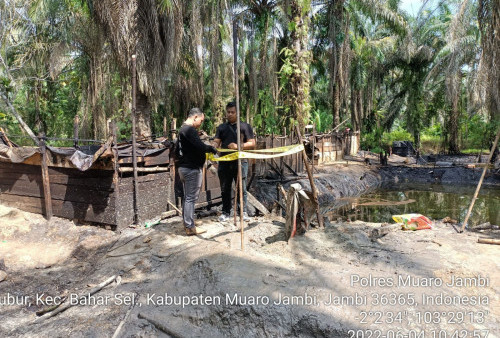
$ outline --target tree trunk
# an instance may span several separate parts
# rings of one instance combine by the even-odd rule
[[[311,54],[307,49],[309,21],[310,3],[298,0],[289,1],[289,8],[288,15],[289,21],[294,23],[294,28],[291,32],[290,47],[293,52],[293,66],[295,69],[290,77],[290,82],[291,88],[290,97],[292,117],[298,121],[299,127],[303,130],[308,119],[310,107],[309,102],[310,90],[309,67],[311,59]]]
[[[461,73],[459,70],[457,74],[453,75],[453,78],[448,81],[452,82],[449,84],[450,88],[449,90],[451,97],[451,111],[449,117],[448,125],[449,143],[449,153],[455,154],[459,152],[459,125],[458,125],[460,113],[459,109],[459,105],[461,82]]]
[[[269,65],[267,61],[267,54],[268,42],[267,35],[269,28],[269,15],[265,14],[265,19],[264,30],[261,34],[261,42],[259,54],[260,65],[259,76],[259,83],[258,90],[262,90],[269,86],[268,79]]]
[[[17,119],[21,126],[32,139],[35,143],[37,145],[39,145],[39,141],[37,137],[35,136],[33,132],[18,113],[17,112],[14,107],[11,103],[6,94],[2,91],[0,91],[0,95],[9,109],[12,115]]]
[[[151,130],[151,106],[147,96],[142,93],[143,92],[137,91],[137,97],[136,106],[137,104],[136,113],[136,130],[138,139],[150,137],[152,135]]]
[[[455,154],[459,152],[458,138],[458,121],[459,115],[458,104],[458,100],[454,99],[452,105],[452,109],[450,113],[448,125],[449,135],[449,151],[451,154]]]
[[[339,85],[337,81],[332,87],[333,106],[332,107],[333,111],[334,123],[333,128],[337,127],[340,123],[340,94]]]
[[[203,28],[201,21],[200,9],[202,5],[202,1],[198,1],[194,2],[193,8],[191,14],[191,20],[190,24],[192,32],[192,45],[195,62],[195,75],[192,79],[192,89],[195,93],[194,94],[193,106],[202,108],[204,103],[204,85],[203,62],[202,42]]]
[[[222,70],[221,64],[222,62],[221,38],[218,25],[214,25],[211,29],[210,36],[210,59],[211,81],[212,101],[214,124],[218,125],[223,121],[224,113],[224,109],[222,101],[222,91],[220,82]],[[219,7],[220,4],[216,1],[213,1],[211,9],[215,23],[223,24]]]
[[[359,100],[360,92],[354,88],[354,85],[351,85],[351,116],[352,130],[355,131],[359,131],[361,127],[360,119],[360,115],[359,106],[360,108]]]

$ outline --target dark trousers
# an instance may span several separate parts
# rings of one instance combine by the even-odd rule
[[[237,159],[236,161],[219,162],[218,173],[221,188],[222,200],[222,213],[229,215],[231,211],[232,207],[232,185],[234,181],[237,185],[238,165]],[[244,212],[246,212],[247,201],[247,197],[246,182],[248,170],[248,161],[242,159],[242,180]],[[237,192],[237,200],[239,203],[239,196]]]

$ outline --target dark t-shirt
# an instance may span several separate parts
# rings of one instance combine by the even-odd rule
[[[187,168],[196,169],[202,168],[206,158],[205,154],[210,151],[210,146],[203,143],[200,138],[197,130],[193,127],[189,125],[183,124],[179,131],[179,138],[182,155],[178,161],[177,164],[178,167],[183,167]]]
[[[218,126],[216,132],[215,139],[221,139],[221,148],[228,148],[229,143],[237,143],[237,123],[231,124],[227,122]],[[255,138],[252,128],[249,124],[244,122],[240,122],[240,130],[243,141],[243,143]]]

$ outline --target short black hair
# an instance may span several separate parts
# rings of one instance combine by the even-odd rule
[[[203,115],[204,113],[200,110],[202,109],[198,108],[195,107],[190,110],[188,114],[188,118],[198,115]]]
[[[234,107],[236,107],[236,102],[234,101],[232,101],[228,103],[227,102],[226,109]]]

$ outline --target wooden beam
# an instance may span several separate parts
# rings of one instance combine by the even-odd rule
[[[500,239],[489,239],[479,238],[478,241],[478,243],[487,244],[491,244],[500,245]]]
[[[248,202],[250,203],[258,210],[264,215],[268,215],[269,213],[269,212],[265,206],[260,203],[250,192],[247,192],[247,194]]]
[[[139,167],[135,169],[138,172],[150,172],[148,173],[161,172],[170,171],[170,168],[168,167],[161,167],[157,166],[155,167]],[[134,172],[134,168],[132,167],[120,167],[119,170],[119,172],[123,173]]]
[[[47,165],[48,160],[46,146],[43,136],[40,140],[40,147],[42,155],[41,170],[42,168],[42,178],[44,191],[45,209],[45,213],[47,220],[51,219],[53,215],[52,205],[52,201],[50,189],[50,182],[48,170],[48,163]]]

